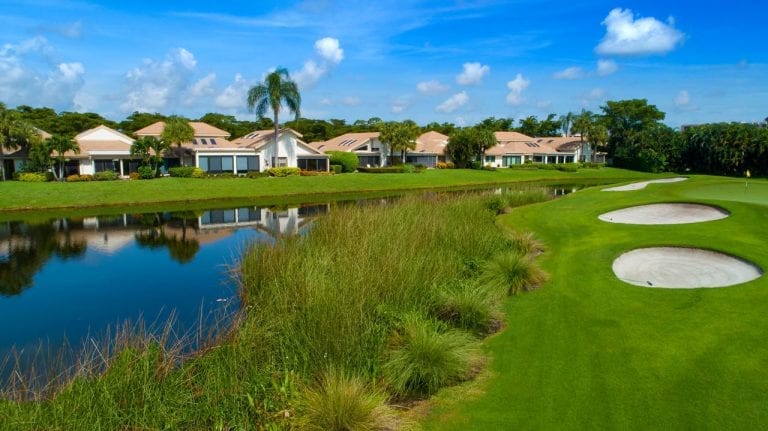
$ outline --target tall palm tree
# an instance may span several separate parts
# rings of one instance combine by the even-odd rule
[[[58,178],[59,182],[64,180],[64,174],[65,152],[71,151],[76,154],[79,154],[80,150],[78,143],[73,139],[59,135],[55,135],[47,140],[47,145],[51,152],[55,152],[58,163],[59,171]]]
[[[169,146],[176,145],[177,150],[179,157],[179,162],[180,166],[183,166],[183,154],[181,146],[184,142],[191,142],[194,138],[195,131],[186,119],[176,116],[172,116],[165,121],[165,125],[161,134],[161,140],[165,142]]]
[[[158,171],[163,161],[162,154],[171,147],[166,141],[152,136],[144,136],[134,141],[131,147],[130,154],[141,158],[143,164],[150,167],[156,176],[158,176]]]
[[[279,128],[278,115],[283,106],[283,101],[290,112],[295,114],[295,118],[298,120],[300,113],[301,97],[297,84],[291,80],[288,71],[284,68],[277,68],[276,70],[267,75],[264,81],[250,88],[247,95],[247,104],[250,112],[255,112],[260,119],[265,115],[268,109],[272,109],[274,124],[274,161],[273,166],[279,163],[279,155],[278,138]]]
[[[23,122],[16,111],[7,109],[6,105],[0,101],[0,178],[3,182],[6,178],[5,165],[5,150],[14,151],[21,146],[32,143],[35,139],[39,139],[39,134],[34,128]]]
[[[405,152],[410,149],[415,149],[417,139],[419,135],[419,128],[412,120],[407,120],[401,123],[394,122],[385,124],[381,126],[380,141],[387,143],[390,148],[390,155],[399,149],[401,155],[401,163],[405,163]]]

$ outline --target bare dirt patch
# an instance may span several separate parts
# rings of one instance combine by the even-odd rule
[[[624,224],[656,225],[697,223],[722,219],[727,217],[731,214],[722,208],[706,205],[690,203],[660,203],[630,207],[605,213],[598,216],[599,219],[606,222]]]
[[[653,247],[633,250],[623,254],[614,261],[612,268],[617,277],[627,283],[640,286],[659,288],[710,288],[730,286],[747,282],[760,277],[764,272],[756,265],[726,254],[702,249],[678,247]]]
[[[673,183],[688,180],[684,177],[675,177],[677,178],[672,178],[653,180],[639,182],[610,188],[602,189],[602,191],[632,191],[644,189],[648,184],[661,183]]]

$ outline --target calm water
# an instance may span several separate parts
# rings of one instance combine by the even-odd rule
[[[54,350],[66,341],[77,347],[85,337],[101,338],[107,329],[125,321],[153,323],[160,327],[174,313],[177,331],[207,330],[207,325],[239,308],[236,286],[227,272],[247,245],[255,241],[272,241],[279,236],[305,234],[314,218],[329,211],[330,204],[315,204],[281,209],[252,207],[201,211],[146,213],[87,217],[75,219],[53,219],[42,222],[0,222],[0,329],[0,359],[11,349],[30,351],[42,345]],[[552,195],[560,197],[583,186],[570,184],[547,187]],[[351,203],[385,204],[394,198],[360,200]],[[509,190],[505,188],[482,189],[472,193],[498,193]]]
[[[203,315],[204,325],[239,307],[235,284],[227,272],[246,245],[254,241],[273,241],[276,236],[299,234],[306,230],[312,218],[327,211],[328,204],[278,210],[254,207],[179,213],[126,214],[115,216],[98,216],[75,219],[54,219],[38,223],[0,222],[0,329],[0,355],[4,355],[13,345],[17,350],[37,348],[41,343],[54,348],[67,340],[76,346],[86,336],[99,336],[109,327],[127,320],[162,324],[174,313],[179,331],[195,330]]]

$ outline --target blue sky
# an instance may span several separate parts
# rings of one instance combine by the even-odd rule
[[[135,110],[196,117],[208,112],[221,112],[249,119],[244,93],[276,66],[286,67],[302,89],[302,115],[311,118],[414,120],[421,124],[433,121],[471,125],[489,116],[520,118],[587,109],[595,111],[608,100],[646,98],[666,113],[668,125],[723,121],[760,121],[768,116],[767,4],[751,1],[586,1],[416,0],[344,1],[322,0],[286,1],[146,1],[116,2],[77,0],[2,0],[0,12],[0,100],[9,105],[50,106],[58,110],[92,111],[119,121]]]

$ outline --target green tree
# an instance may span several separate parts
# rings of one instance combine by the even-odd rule
[[[179,158],[179,162],[180,166],[184,166],[183,161],[182,143],[189,142],[194,138],[194,130],[187,120],[181,117],[176,116],[172,116],[167,119],[161,135],[161,140],[169,146],[175,145],[177,154]]]
[[[496,142],[493,132],[485,129],[471,127],[457,130],[451,135],[445,150],[446,154],[455,164],[457,168],[466,168],[470,166],[474,160],[483,155],[485,150],[491,146],[491,140],[494,146]]]
[[[279,148],[278,144],[279,124],[279,112],[282,108],[284,102],[289,111],[295,114],[295,118],[298,119],[300,115],[301,96],[297,84],[291,80],[288,71],[284,68],[279,68],[267,75],[264,81],[250,88],[247,95],[247,103],[248,107],[251,112],[255,111],[258,117],[263,117],[270,108],[273,114],[274,128],[274,155],[275,161],[274,166],[279,160]]]
[[[54,135],[47,140],[47,147],[52,153],[56,153],[56,158],[58,165],[58,173],[57,178],[60,182],[64,180],[65,153],[69,151],[79,155],[80,150],[79,146],[74,139],[60,135]]]
[[[571,136],[572,130],[571,130],[575,116],[571,111],[566,114],[560,116],[559,120],[561,129],[564,136]]]
[[[23,146],[39,140],[40,136],[37,130],[32,127],[22,120],[17,112],[12,110],[7,109],[5,104],[0,101],[0,177],[3,181],[6,179],[5,164],[5,151],[14,151]]]
[[[384,143],[388,144],[391,154],[396,151],[400,151],[401,157],[401,163],[405,163],[405,155],[408,149],[415,149],[416,145],[416,139],[418,138],[420,131],[419,127],[412,120],[406,120],[401,123],[393,122],[384,124],[381,128],[381,133],[379,139]]]
[[[164,121],[168,118],[165,115],[157,113],[148,113],[135,111],[130,115],[126,119],[119,123],[119,129],[126,134],[131,135],[136,131],[160,121]]]
[[[598,121],[592,124],[591,126],[587,131],[587,138],[590,148],[591,161],[594,162],[598,149],[602,148],[607,144],[609,137],[607,128],[603,123]]]
[[[171,147],[167,142],[152,136],[144,136],[134,141],[131,147],[131,155],[141,157],[143,165],[148,166],[151,168],[157,177],[159,173],[159,169],[163,162],[162,154]]]
[[[509,131],[513,129],[514,119],[512,118],[501,118],[489,117],[476,124],[476,127],[486,129],[492,132],[501,131]]]
[[[613,157],[617,154],[626,153],[628,150],[621,148],[631,136],[636,136],[637,133],[656,125],[665,118],[665,113],[661,111],[654,105],[649,105],[646,99],[630,99],[632,100],[608,101],[605,106],[600,106],[604,113],[603,117],[609,133],[609,139],[607,148],[608,156]]]
[[[519,127],[516,129],[521,133],[533,137],[539,136],[540,125],[538,120],[536,116],[530,116],[523,119],[519,120]]]

